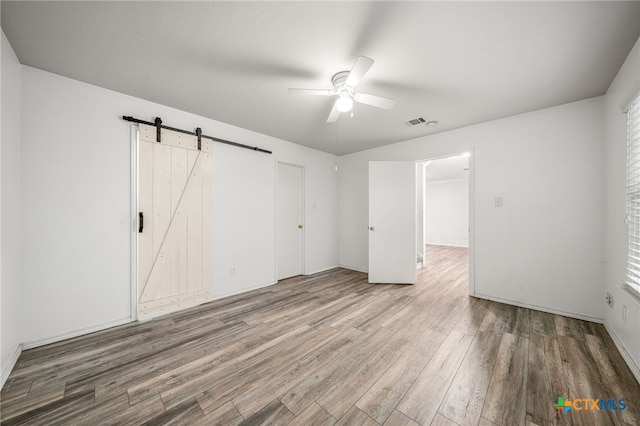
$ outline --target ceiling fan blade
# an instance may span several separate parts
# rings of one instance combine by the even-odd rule
[[[354,95],[354,101],[387,110],[391,110],[397,101],[390,99],[373,95],[362,93],[358,93]]]
[[[337,100],[334,104],[332,109],[327,119],[327,123],[330,123],[335,122],[338,120],[340,113],[337,108]]]
[[[294,88],[289,88],[288,91],[289,94],[298,95],[314,95],[327,96],[331,96],[335,94],[335,91],[331,90],[306,89]]]
[[[346,86],[356,87],[360,81],[374,63],[373,59],[363,56],[359,56],[356,60],[353,67],[350,72],[345,82]]]

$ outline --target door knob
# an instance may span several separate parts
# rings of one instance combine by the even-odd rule
[[[302,229],[303,227],[302,223],[301,225],[300,223],[298,226],[298,229]]]
[[[369,229],[370,231],[374,231],[375,229],[375,227],[374,226],[370,226]]]

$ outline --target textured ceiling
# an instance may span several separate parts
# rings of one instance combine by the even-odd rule
[[[640,2],[268,2],[3,2],[1,8],[3,29],[22,64],[31,66],[332,153],[343,154],[604,94],[640,33]],[[369,56],[376,61],[357,90],[397,100],[391,112],[356,104],[353,118],[343,113],[337,124],[325,122],[334,100],[328,97],[287,95],[288,87],[331,89],[331,77],[338,71],[349,70],[358,55]],[[436,126],[406,126],[403,122],[420,116],[440,123]]]

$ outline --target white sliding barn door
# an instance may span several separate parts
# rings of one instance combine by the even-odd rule
[[[144,221],[138,234],[138,319],[146,319],[194,306],[211,300],[211,204],[211,141],[202,139],[202,151],[198,151],[197,137],[162,129],[161,142],[156,142],[156,127],[140,125],[139,140],[139,170],[138,207]]]

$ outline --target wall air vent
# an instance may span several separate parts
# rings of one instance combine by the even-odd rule
[[[406,122],[404,123],[408,126],[413,126],[425,123],[426,121],[426,119],[422,117],[418,117],[418,118],[413,119]]]

